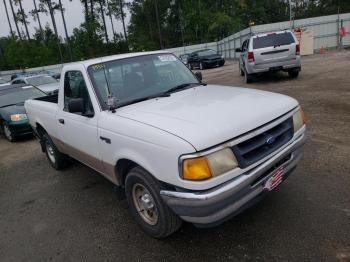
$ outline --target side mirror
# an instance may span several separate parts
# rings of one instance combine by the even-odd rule
[[[235,52],[242,52],[242,48],[237,48],[236,47]]]
[[[83,113],[84,111],[84,102],[83,98],[73,98],[69,100],[68,105],[68,111],[71,113]]]
[[[201,82],[203,77],[202,78],[202,73],[200,72],[196,72],[195,75],[197,79]]]

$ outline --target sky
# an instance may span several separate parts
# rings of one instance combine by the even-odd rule
[[[74,28],[79,26],[83,22],[84,18],[83,6],[79,0],[74,0],[71,2],[68,0],[61,0],[62,4],[65,9],[65,15],[67,26],[68,34],[71,35]],[[29,24],[28,25],[28,29],[31,35],[34,35],[35,29],[39,27],[37,21],[34,21],[32,17],[28,12],[33,9],[34,9],[33,0],[22,0],[22,5],[28,17]],[[7,19],[4,5],[3,0],[0,0],[0,37],[9,35],[10,30]],[[61,16],[61,12],[56,12],[55,15],[56,22],[59,35],[64,39],[64,30]],[[47,15],[40,13],[40,18],[43,28],[48,23],[51,29],[52,27],[51,19]],[[116,32],[122,32],[122,25],[121,21],[113,18],[113,22]],[[13,30],[16,31],[16,30],[9,2],[9,0],[5,0],[6,2]],[[109,17],[106,17],[106,22],[107,30],[111,40],[113,36]],[[130,17],[128,11],[126,17],[126,21],[128,24]],[[25,30],[24,26],[19,23],[20,30],[26,31]],[[15,13],[18,7],[14,5]],[[37,0],[37,7],[40,0]]]

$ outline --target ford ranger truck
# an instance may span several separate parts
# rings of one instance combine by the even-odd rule
[[[151,52],[117,55],[64,65],[58,94],[26,101],[25,107],[30,123],[51,165],[57,170],[67,166],[69,157],[76,159],[100,173],[124,192],[131,214],[143,230],[152,237],[159,238],[165,237],[178,230],[183,220],[200,227],[215,226],[244,210],[282,183],[294,170],[301,157],[301,149],[305,136],[305,128],[303,112],[296,100],[285,95],[243,88],[205,84],[171,53],[163,52]]]

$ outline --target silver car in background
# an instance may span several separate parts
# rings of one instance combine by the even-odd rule
[[[16,78],[11,81],[11,84],[22,84],[34,86],[41,90],[42,91],[47,94],[53,94],[58,91],[59,83],[55,78],[49,75],[44,74],[40,74],[38,75],[21,76],[17,78]]]
[[[240,52],[239,67],[241,76],[245,76],[246,83],[252,82],[254,75],[261,73],[275,71],[286,71],[291,78],[296,78],[301,70],[300,51],[300,46],[296,37],[290,30],[282,31],[255,35],[244,41],[241,48],[237,48],[235,52]]]

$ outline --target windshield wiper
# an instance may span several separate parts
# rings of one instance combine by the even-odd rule
[[[134,99],[129,101],[124,102],[119,104],[117,107],[118,108],[132,104],[148,100],[153,99],[159,97],[168,97],[171,95],[169,94],[161,93],[159,94],[158,94],[150,96],[139,98]]]
[[[163,92],[153,95],[135,99],[121,103],[118,106],[118,108],[121,107],[136,103],[152,99],[160,97],[169,97],[171,94],[172,93],[177,91],[186,89],[194,85],[207,85],[204,83],[186,83],[184,84],[178,85],[164,92]]]
[[[169,89],[169,90],[166,91],[162,94],[169,94],[169,95],[174,92],[181,90],[183,90],[189,88],[190,86],[197,85],[206,85],[202,83],[183,83],[185,84],[181,84]]]

